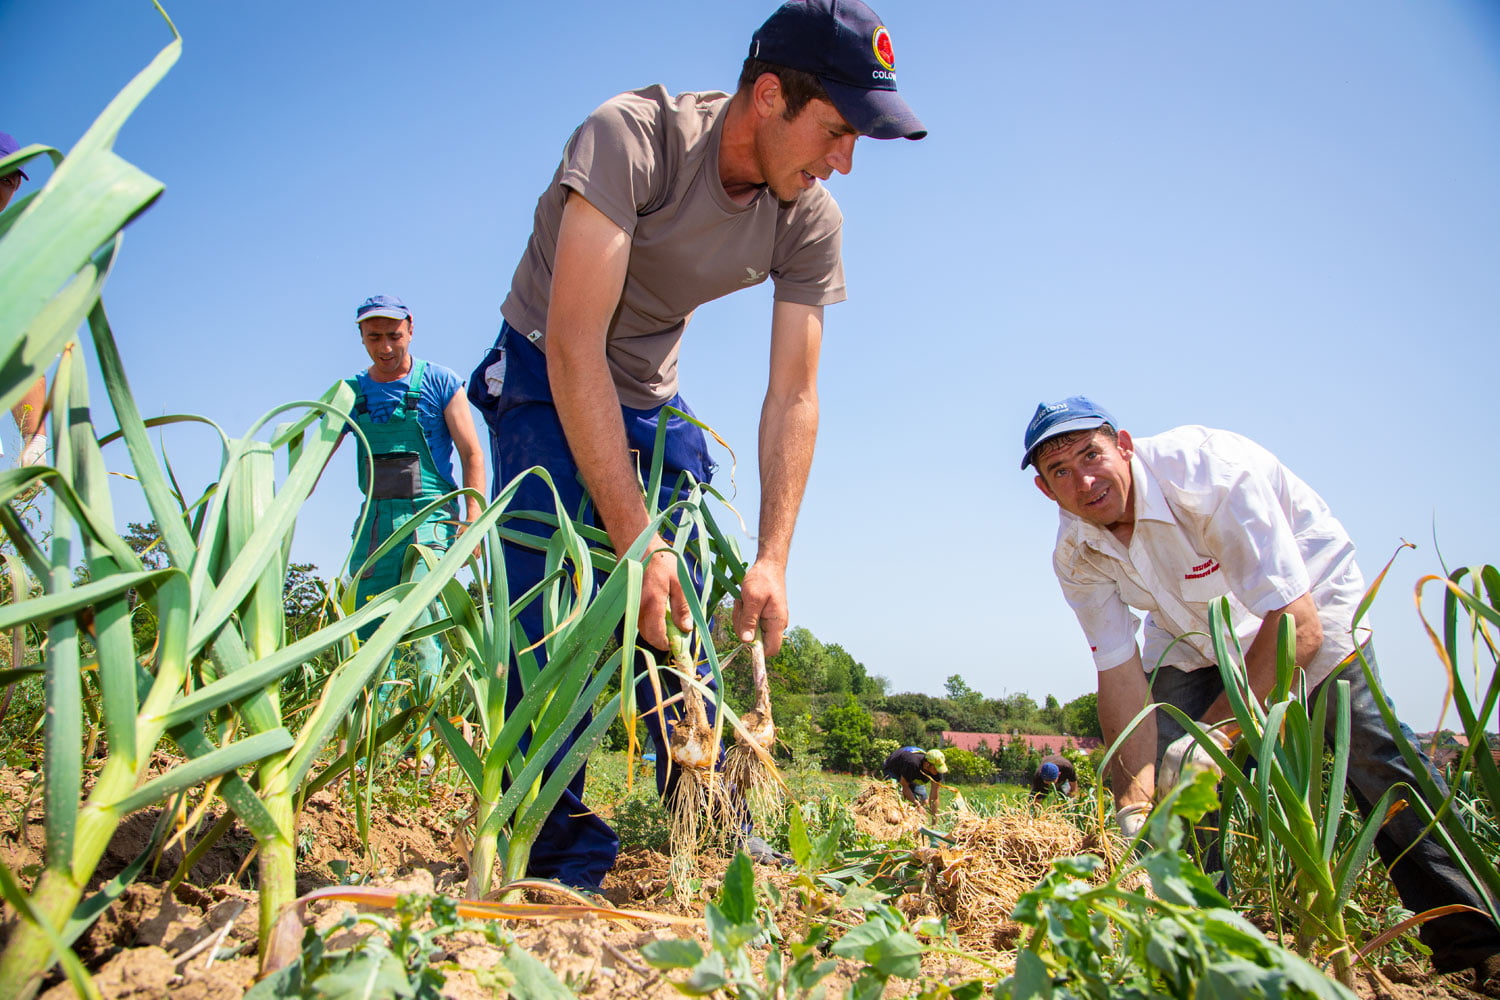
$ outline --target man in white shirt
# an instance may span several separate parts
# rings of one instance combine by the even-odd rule
[[[1134,439],[1102,408],[1081,395],[1039,406],[1025,434],[1022,468],[1035,466],[1037,487],[1060,508],[1060,524],[1053,560],[1054,571],[1092,649],[1098,673],[1098,709],[1105,740],[1113,742],[1148,702],[1170,703],[1207,725],[1232,717],[1209,638],[1209,603],[1227,596],[1252,690],[1263,699],[1275,682],[1278,623],[1288,614],[1296,624],[1296,662],[1304,668],[1310,691],[1333,677],[1349,681],[1352,718],[1348,783],[1363,811],[1395,783],[1416,783],[1385,726],[1355,651],[1352,618],[1365,589],[1350,538],[1321,497],[1261,446],[1235,433],[1198,426],[1182,426],[1152,437]],[[1456,902],[1483,909],[1483,901],[1436,840],[1421,837],[1423,822],[1409,809],[1385,823],[1376,844],[1386,863],[1409,851],[1390,871],[1404,905],[1416,912]],[[1138,727],[1117,755],[1113,786],[1121,827],[1132,833],[1141,827],[1154,795],[1157,761],[1184,730],[1163,712]],[[1500,930],[1481,914],[1461,913],[1423,923],[1421,933],[1439,972],[1474,967],[1480,986],[1500,982]],[[1143,658],[1132,608],[1145,611]],[[1358,638],[1367,659],[1375,656],[1366,636]]]

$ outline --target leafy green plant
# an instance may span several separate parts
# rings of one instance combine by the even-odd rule
[[[1294,665],[1295,635],[1291,616],[1283,616],[1277,638],[1277,678],[1263,704],[1251,691],[1226,598],[1210,604],[1210,631],[1224,685],[1241,735],[1232,759],[1199,723],[1171,704],[1151,706],[1173,716],[1223,772],[1221,818],[1243,816],[1249,827],[1232,841],[1260,853],[1264,872],[1276,872],[1283,855],[1289,861],[1290,881],[1284,888],[1274,880],[1269,883],[1272,922],[1278,934],[1287,928],[1304,954],[1320,951],[1330,956],[1337,978],[1352,987],[1355,944],[1348,918],[1357,911],[1352,893],[1375,847],[1375,839],[1388,812],[1401,798],[1420,811],[1426,808],[1405,784],[1387,788],[1364,818],[1346,807],[1350,736],[1350,697],[1348,681],[1329,680],[1311,700]],[[1241,766],[1247,758],[1256,762],[1249,774]]]
[[[48,154],[59,164],[46,185],[0,214],[0,396],[7,406],[39,374],[86,315],[119,431],[101,437],[92,417],[78,350],[65,348],[53,379],[50,406],[57,467],[34,466],[0,473],[0,502],[44,486],[54,499],[51,539],[36,539],[8,504],[0,507],[0,525],[42,593],[0,609],[0,631],[36,622],[47,629],[44,777],[48,863],[28,898],[2,868],[0,889],[22,918],[0,957],[0,995],[25,996],[54,955],[60,957],[79,991],[88,992],[87,978],[66,949],[140,870],[136,864],[80,906],[81,893],[121,817],[221,775],[217,791],[257,841],[263,945],[279,908],[295,896],[296,805],[327,743],[427,605],[463,566],[469,554],[450,550],[421,581],[402,583],[341,620],[288,643],[284,599],[288,552],[298,512],[323,472],[347,421],[352,392],[341,382],[320,400],[277,407],[236,440],[201,418],[167,417],[147,422],[139,415],[99,293],[119,246],[119,230],[154,200],[163,187],[109,150],[122,123],[177,59],[182,42],[175,38],[114,100],[67,157],[33,146],[8,160]],[[101,446],[121,438],[157,525],[166,565],[149,569],[116,531]],[[157,463],[147,428],[199,420],[217,432],[221,448],[220,479],[198,498],[184,497],[171,470]],[[279,685],[286,675],[331,652],[338,663],[294,737],[284,722]],[[81,801],[85,666],[94,666],[107,757],[86,800]],[[156,620],[157,633],[148,657],[138,657],[131,620],[136,594]],[[193,759],[152,778],[145,770],[163,736]],[[256,436],[286,410],[303,411],[295,422],[274,427],[267,442]],[[379,621],[376,632],[355,650],[351,637],[360,626]],[[482,538],[501,514],[493,507],[472,528]],[[87,583],[72,579],[80,542]],[[285,474],[276,476],[277,454],[285,456]]]
[[[298,960],[270,974],[245,994],[249,1000],[438,1000],[455,963],[435,959],[447,951],[442,940],[461,932],[475,933],[505,952],[500,963],[509,974],[514,996],[563,999],[574,996],[546,967],[515,944],[514,939],[493,922],[461,918],[457,901],[447,897],[418,894],[400,894],[391,916],[378,912],[351,913],[321,932],[307,928]],[[331,940],[347,937],[351,931],[359,935],[357,943],[343,948],[330,948]]]
[[[568,518],[560,516],[548,552],[548,574],[540,584],[511,602],[498,545],[493,546],[486,592],[477,602],[467,589],[451,581],[440,597],[453,624],[450,637],[477,710],[480,749],[476,751],[452,722],[437,716],[433,723],[478,799],[477,828],[470,856],[469,895],[477,899],[487,893],[497,853],[503,840],[506,879],[523,876],[531,847],[552,807],[603,736],[619,710],[618,700],[608,702],[550,775],[544,770],[620,670],[625,650],[632,647],[639,602],[640,564],[622,559],[593,594],[594,557],[582,535]],[[530,600],[545,600],[548,613],[547,662],[540,667],[514,622],[515,611]],[[629,645],[619,648],[595,669],[599,656],[617,628],[625,628]],[[506,713],[507,684],[522,683],[525,694],[514,712]],[[521,483],[519,476],[499,496],[492,510],[504,507]],[[494,668],[509,661],[514,644],[520,676],[513,680],[507,670]]]
[[[739,851],[728,866],[719,898],[704,907],[710,945],[708,951],[691,938],[651,941],[641,948],[642,957],[656,969],[688,971],[687,978],[673,981],[673,985],[687,996],[707,996],[722,991],[745,1000],[780,1000],[784,998],[803,998],[821,995],[818,984],[836,968],[836,962],[822,958],[820,950],[829,935],[826,924],[813,924],[801,941],[788,943],[786,956],[775,946],[768,952],[758,975],[749,946],[758,941],[769,941],[776,933],[767,911],[758,907],[750,857]]]
[[[1148,827],[1149,841],[1137,840],[1143,853],[1096,886],[1090,880],[1104,862],[1094,854],[1055,861],[1052,873],[1019,900],[1012,918],[1033,929],[1017,957],[1015,974],[1000,984],[995,995],[1016,999],[1061,997],[1115,1000],[1122,998],[1213,996],[1244,998],[1315,997],[1352,1000],[1354,994],[1291,951],[1278,946],[1236,912],[1197,865],[1183,851],[1182,818],[1194,823],[1218,806],[1214,775],[1202,770],[1173,789],[1153,813]],[[1151,893],[1125,887],[1143,875],[1150,881]]]
[[[91,924],[145,862],[143,858],[81,905],[82,891],[123,815],[291,746],[292,736],[278,724],[219,747],[204,737],[195,761],[150,778],[146,770],[157,742],[172,725],[165,717],[188,676],[195,649],[223,627],[238,601],[209,601],[207,581],[176,567],[149,571],[114,529],[107,477],[77,351],[64,345],[86,315],[96,333],[108,328],[98,296],[118,250],[120,229],[159,196],[163,185],[112,153],[115,135],[130,113],[176,60],[181,41],[175,38],[111,103],[66,158],[45,147],[29,147],[7,159],[13,165],[46,154],[58,165],[46,185],[0,213],[0,406],[9,407],[62,350],[49,396],[56,467],[36,466],[0,472],[0,525],[43,592],[0,610],[0,631],[38,622],[47,628],[44,793],[46,812],[46,865],[28,897],[0,865],[0,890],[20,917],[0,959],[0,995],[23,997],[33,992],[51,958],[60,958],[76,990],[93,996],[93,986],[66,946]],[[83,671],[86,656],[95,660],[108,755],[86,800],[83,796],[82,754]],[[53,497],[52,536],[35,538],[7,501],[44,486]],[[137,660],[131,621],[131,592],[148,602],[161,628],[150,658]],[[72,567],[81,554],[90,582],[75,587]],[[194,716],[190,727],[201,735],[202,716]],[[243,562],[233,570],[254,578]]]
[[[1451,699],[1468,744],[1454,767],[1463,778],[1445,791],[1432,778],[1385,699],[1377,699],[1377,706],[1428,802],[1434,803],[1432,834],[1444,839],[1454,860],[1474,883],[1486,888],[1491,918],[1500,921],[1500,863],[1495,852],[1496,817],[1500,815],[1500,768],[1495,763],[1491,738],[1486,731],[1500,703],[1500,652],[1493,631],[1500,626],[1500,570],[1490,565],[1453,570],[1447,577],[1425,576],[1415,585],[1420,613],[1423,589],[1435,582],[1443,587],[1443,609],[1440,634],[1422,613],[1423,623],[1442,664]],[[1373,665],[1362,658],[1362,665],[1372,688],[1376,681]]]

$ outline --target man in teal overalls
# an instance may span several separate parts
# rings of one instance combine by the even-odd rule
[[[360,444],[357,461],[359,485],[366,498],[355,528],[351,571],[357,572],[370,554],[432,501],[455,490],[451,455],[457,447],[464,486],[477,491],[485,489],[484,461],[462,381],[451,369],[410,356],[413,327],[411,311],[396,297],[379,295],[366,299],[355,312],[361,340],[372,362],[369,368],[347,381],[356,394],[353,416],[370,447]],[[465,517],[459,521],[455,503],[429,514],[410,537],[410,541],[443,551],[481,511],[477,497],[464,497]],[[398,545],[360,573],[356,593],[357,606],[400,582],[407,546]],[[437,641],[430,637],[411,644],[420,681],[435,679],[442,665]],[[359,630],[363,640],[379,626],[378,620]]]

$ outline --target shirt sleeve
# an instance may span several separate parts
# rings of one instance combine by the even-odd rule
[[[456,394],[463,390],[463,382],[454,371],[444,366],[429,363],[423,384],[423,394],[430,400],[435,412],[441,414]]]
[[[1065,598],[1075,614],[1090,646],[1097,670],[1104,671],[1127,662],[1138,649],[1136,638],[1139,621],[1121,597],[1116,582],[1078,558],[1067,564],[1055,557],[1054,567]]]
[[[1220,562],[1230,589],[1244,606],[1259,618],[1286,606],[1310,590],[1310,577],[1292,526],[1280,502],[1274,481],[1276,468],[1260,468],[1253,455],[1231,467],[1230,475],[1216,487],[1217,501],[1200,525],[1205,549]]]
[[[841,252],[842,216],[833,198],[822,187],[807,194],[779,217],[771,270],[775,300],[815,306],[833,304],[847,299]]]
[[[628,234],[634,234],[640,209],[651,202],[656,178],[655,165],[662,159],[653,149],[657,131],[652,114],[643,114],[629,95],[623,95],[597,108],[576,130],[565,147],[558,183],[580,195]]]

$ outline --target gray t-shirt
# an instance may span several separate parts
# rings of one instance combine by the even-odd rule
[[[792,202],[780,202],[765,189],[748,205],[737,205],[726,195],[718,174],[720,137],[728,96],[718,92],[670,94],[659,85],[616,96],[594,111],[571,136],[555,176],[538,201],[532,234],[501,309],[506,321],[545,349],[546,322],[557,235],[568,190],[577,192],[632,237],[631,254],[621,300],[608,332],[607,357],[622,404],[649,409],[670,399],[678,389],[677,362],[682,332],[697,306],[771,277],[777,300],[808,305],[834,304],[846,298],[840,248],[842,217],[833,198],[820,183]]]

